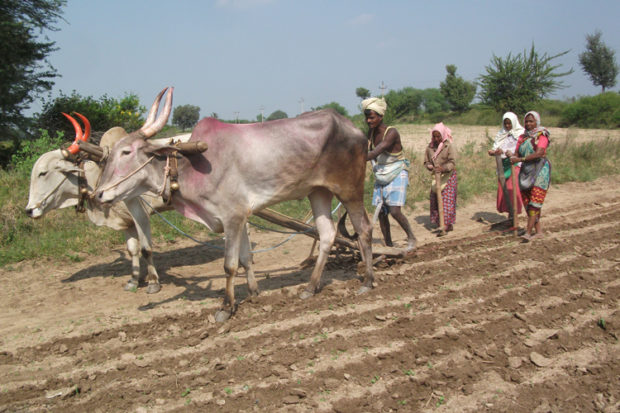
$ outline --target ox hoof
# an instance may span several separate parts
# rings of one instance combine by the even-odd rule
[[[158,284],[152,283],[154,284],[148,284],[146,292],[148,293],[146,294],[153,294],[158,293],[161,289],[161,288],[160,284],[156,283]]]
[[[219,323],[221,323],[227,321],[231,316],[231,312],[228,310],[218,310],[215,315],[215,321]]]
[[[128,283],[124,286],[124,290],[127,291],[135,292],[138,288],[138,283],[132,280],[131,280],[127,282]]]
[[[364,286],[362,286],[357,292],[356,294],[359,295],[366,293],[372,290],[372,287]]]
[[[305,300],[315,295],[312,292],[305,290],[300,294],[300,298],[303,300]]]

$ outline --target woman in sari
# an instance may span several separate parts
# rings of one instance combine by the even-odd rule
[[[456,150],[452,142],[451,130],[440,122],[434,126],[431,132],[431,140],[425,152],[425,158],[424,165],[430,171],[441,173],[441,194],[443,205],[445,232],[452,231],[455,223],[456,217],[457,183],[456,160]],[[437,194],[435,178],[433,178],[430,195],[430,219],[433,224],[439,225],[439,215]]]
[[[491,156],[497,156],[501,155],[502,163],[502,169],[497,172],[503,174],[503,180],[498,175],[497,205],[497,211],[501,213],[508,212],[509,214],[508,219],[511,223],[513,218],[510,214],[512,211],[511,205],[513,193],[513,186],[511,176],[511,164],[510,159],[506,154],[509,152],[514,154],[519,137],[525,132],[524,128],[520,125],[517,116],[512,112],[508,112],[503,115],[502,128],[496,135],[492,149],[487,152]],[[517,194],[516,198],[517,200],[516,213],[521,213],[522,207],[522,201],[518,185],[516,189]],[[514,168],[516,177],[518,177],[521,164],[517,163]],[[505,182],[505,188],[501,183]]]
[[[550,142],[548,129],[541,127],[540,116],[536,111],[531,111],[526,114],[524,119],[525,133],[519,137],[514,154],[509,152],[510,159],[513,164],[522,162],[519,177],[519,182],[523,203],[526,208],[528,218],[526,231],[523,237],[526,241],[543,237],[541,222],[541,210],[545,197],[550,185],[551,165],[545,154]]]

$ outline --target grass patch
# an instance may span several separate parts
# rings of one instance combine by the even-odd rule
[[[28,218],[24,211],[28,198],[29,176],[18,170],[0,170],[0,266],[6,266],[23,260],[49,258],[67,262],[82,260],[81,254],[99,254],[112,248],[123,249],[124,237],[122,233],[103,227],[95,227],[84,214],[76,214],[72,208],[53,211],[41,219],[35,220]],[[569,130],[567,139],[552,143],[548,153],[552,164],[552,185],[573,181],[587,182],[602,176],[620,174],[620,139],[609,138],[594,142],[574,143]],[[487,155],[487,145],[476,145],[472,143],[462,147],[457,155],[458,185],[458,204],[461,205],[477,195],[496,191],[495,161]],[[407,204],[412,207],[415,202],[428,200],[432,175],[423,167],[423,152],[406,151],[406,155],[411,162],[409,186]],[[162,215],[185,232],[202,240],[221,235],[210,233],[204,226],[184,218],[172,210]],[[274,209],[289,216],[305,220],[310,210],[309,202],[305,199],[301,201],[289,201],[276,205]],[[152,217],[151,222],[154,242],[172,242],[182,236],[157,217]],[[369,167],[368,178],[365,183],[365,206],[371,214],[374,210],[371,204],[372,189],[374,184]],[[252,216],[251,221],[269,227],[276,226]],[[337,200],[333,200],[332,207],[337,206]]]

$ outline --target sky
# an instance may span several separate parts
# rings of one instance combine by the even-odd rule
[[[557,71],[575,70],[561,80],[568,86],[550,97],[559,99],[596,94],[601,90],[593,85],[578,63],[578,55],[585,50],[585,35],[601,30],[603,42],[616,51],[616,61],[620,60],[620,0],[608,0],[469,1],[463,0],[311,0],[69,0],[63,11],[64,20],[57,23],[58,31],[45,33],[59,48],[48,57],[60,75],[49,97],[76,92],[83,96],[122,98],[127,93],[137,93],[142,104],[149,108],[156,94],[166,86],[174,86],[174,105],[197,105],[202,118],[216,112],[221,119],[256,119],[262,110],[265,116],[282,109],[289,117],[334,101],[344,106],[350,114],[358,113],[360,100],[355,92],[358,87],[365,87],[375,96],[386,90],[437,88],[446,75],[445,66],[454,63],[463,79],[473,81],[483,74],[493,55],[503,57],[529,50],[533,43],[539,53],[553,55],[569,50],[568,54],[552,61],[562,66]],[[41,100],[30,108],[34,113],[41,109]]]

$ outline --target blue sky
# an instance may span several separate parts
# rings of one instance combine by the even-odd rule
[[[599,93],[578,65],[578,54],[585,49],[585,35],[600,30],[607,45],[616,51],[616,59],[620,61],[620,0],[461,1],[273,0],[69,0],[56,32],[47,33],[59,48],[48,59],[63,77],[56,79],[52,97],[75,90],[82,95],[98,97],[104,94],[119,98],[127,92],[136,93],[143,104],[149,106],[156,94],[165,86],[175,86],[174,105],[192,104],[201,107],[201,117],[215,112],[222,118],[255,119],[262,107],[266,117],[275,110],[283,110],[291,117],[305,110],[334,101],[341,103],[351,114],[359,110],[355,89],[361,86],[378,95],[383,81],[389,90],[411,86],[417,88],[437,88],[446,75],[445,65],[456,64],[460,76],[472,81],[483,74],[493,55],[504,56],[521,52],[534,44],[539,52],[552,55],[570,49],[568,54],[556,60],[564,71],[573,68],[575,73],[562,79],[569,86],[552,97],[561,98]],[[41,104],[35,104],[32,109],[36,112]]]

